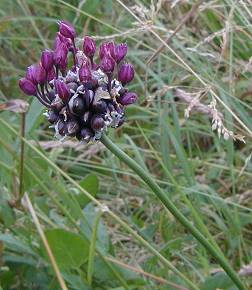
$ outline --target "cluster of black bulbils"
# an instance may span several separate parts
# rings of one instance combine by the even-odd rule
[[[123,61],[127,53],[127,47],[126,43],[116,44],[113,42],[106,42],[101,44],[99,50],[99,57],[95,60],[96,47],[96,43],[91,37],[87,36],[84,39],[82,49],[77,49],[75,44],[76,32],[72,25],[62,20],[59,24],[59,31],[56,36],[54,50],[46,50],[42,52],[40,63],[31,65],[27,69],[26,76],[19,81],[20,88],[28,95],[34,95],[47,109],[46,116],[54,128],[56,137],[62,140],[68,137],[75,137],[79,140],[86,142],[99,140],[105,130],[109,127],[117,128],[122,125],[125,119],[125,107],[136,102],[138,96],[133,92],[129,92],[125,86],[134,79],[134,69],[132,65]],[[69,61],[69,55],[73,56],[73,65],[71,69],[68,69]]]

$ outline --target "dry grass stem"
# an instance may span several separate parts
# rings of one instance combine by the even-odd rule
[[[33,207],[29,197],[27,193],[25,193],[24,196],[24,200],[32,217],[34,223],[40,236],[43,243],[45,247],[52,265],[55,272],[57,278],[62,290],[68,290],[68,289],[62,276],[59,269],[52,251],[47,240],[40,223],[38,219],[35,211]]]

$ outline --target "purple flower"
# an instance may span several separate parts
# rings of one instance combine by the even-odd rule
[[[104,73],[109,74],[113,73],[115,66],[115,62],[113,58],[108,54],[106,55],[102,58],[100,66]]]
[[[33,84],[34,83],[26,78],[21,78],[19,81],[19,86],[24,93],[28,95],[36,95],[36,86]]]
[[[115,45],[114,42],[104,42],[106,43],[102,43],[100,47],[99,54],[100,59],[102,60],[105,55],[108,56],[106,55],[112,56],[113,54],[114,49]]]
[[[55,79],[55,85],[56,91],[59,97],[65,102],[67,102],[69,100],[70,94],[70,90],[66,84],[65,84],[63,80],[61,80],[57,79],[56,81]]]
[[[123,60],[127,53],[128,48],[126,43],[122,43],[120,44],[115,46],[113,52],[112,51],[112,56],[117,63],[118,63],[122,60]]]
[[[62,43],[66,46],[67,50],[68,48],[69,50],[72,45],[72,43],[70,39],[65,37],[58,32],[56,37],[55,40],[54,47],[55,51]]]
[[[38,84],[36,78],[37,65],[36,64],[32,64],[34,65],[31,65],[27,68],[26,77],[29,81],[30,80],[33,84],[37,85]]]
[[[54,60],[55,64],[61,66],[65,66],[65,65],[67,62],[67,58],[68,50],[67,46],[63,43],[60,43],[56,49],[55,48],[54,56]]]
[[[42,64],[38,64],[37,66],[36,64],[35,73],[35,78],[37,83],[41,85],[43,85],[46,81],[46,73],[45,69],[40,65]]]
[[[53,51],[48,50],[44,50],[42,53],[41,58],[41,64],[42,66],[46,71],[47,72],[51,70],[54,64],[54,55]]]
[[[92,79],[92,74],[88,64],[87,63],[83,63],[83,64],[79,70],[79,77],[80,81],[85,83],[91,81]]]
[[[123,85],[127,84],[128,83],[132,80],[133,80],[134,76],[134,68],[132,64],[126,63],[122,65],[119,71],[118,76],[119,81],[121,81]]]
[[[84,50],[85,55],[91,58],[94,56],[96,49],[96,44],[95,42],[91,37],[87,36],[84,39],[83,48],[83,52]]]
[[[50,81],[54,79],[55,77],[56,79],[56,73],[54,67],[52,67],[47,73],[47,81]]]
[[[68,22],[66,21],[60,21],[59,23],[60,27],[59,30],[62,35],[67,38],[69,38],[73,40],[75,38],[76,34],[74,27]]]
[[[124,106],[127,106],[136,102],[138,97],[137,98],[137,94],[133,92],[128,92],[126,93],[119,98],[119,103]]]

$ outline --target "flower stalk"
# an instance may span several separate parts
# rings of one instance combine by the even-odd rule
[[[148,172],[147,172],[132,159],[115,144],[104,134],[103,134],[101,138],[101,142],[116,156],[130,167],[148,186],[157,197],[163,204],[172,214],[206,249],[218,262],[227,274],[237,286],[241,290],[245,290],[247,289],[243,284],[237,274],[229,264],[225,257],[218,251],[216,249],[201,233],[191,222],[187,220],[184,216],[168,197],[154,180]]]
[[[26,113],[24,112],[23,111],[20,115],[21,120],[20,135],[20,162],[19,179],[19,190],[18,201],[20,201],[23,196],[24,188],[22,187],[24,187],[23,183],[24,179],[24,145],[25,145],[23,140],[25,133],[25,127]]]

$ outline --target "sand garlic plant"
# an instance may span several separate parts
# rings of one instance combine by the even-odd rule
[[[86,143],[99,140],[116,156],[130,167],[133,171],[151,190],[164,206],[207,250],[223,268],[227,274],[240,289],[246,289],[239,277],[224,256],[218,245],[213,238],[209,238],[210,234],[205,227],[203,232],[194,225],[176,206],[169,196],[156,182],[149,172],[143,168],[116,145],[104,133],[109,127],[116,128],[122,125],[125,119],[125,107],[136,102],[137,94],[128,90],[126,85],[133,80],[135,72],[132,65],[124,61],[128,50],[127,45],[123,43],[105,42],[100,45],[98,55],[96,57],[96,43],[91,37],[85,36],[81,50],[75,45],[76,32],[72,25],[61,20],[55,41],[54,50],[44,50],[39,63],[28,66],[26,76],[19,81],[20,88],[27,94],[35,96],[47,109],[46,116],[51,125],[55,130],[55,136],[62,140],[70,136]],[[209,109],[215,110],[215,118],[213,122],[213,128],[226,139],[231,135],[230,131],[225,130],[218,116],[214,103]],[[197,105],[202,112],[202,107],[197,102],[192,104],[191,108]],[[198,218],[199,224],[204,222]],[[199,289],[194,286],[190,289]]]

